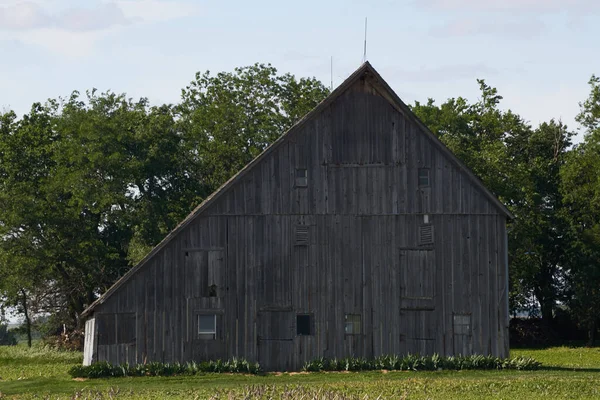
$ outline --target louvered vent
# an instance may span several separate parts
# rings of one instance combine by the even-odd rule
[[[419,244],[422,245],[430,245],[434,243],[434,236],[433,225],[429,224],[425,225],[420,226],[419,231]]]
[[[298,246],[307,246],[309,243],[309,227],[304,225],[298,225],[300,226],[296,226],[295,243]]]

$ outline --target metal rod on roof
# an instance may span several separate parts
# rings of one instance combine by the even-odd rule
[[[330,79],[331,77],[330,85],[330,89],[333,90],[333,56],[331,56],[330,69]]]
[[[366,62],[367,48],[367,17],[365,17],[365,23],[364,42],[364,46],[363,59],[363,63]]]

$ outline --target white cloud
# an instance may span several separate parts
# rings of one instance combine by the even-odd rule
[[[76,8],[68,9],[55,17],[55,22],[57,27],[66,30],[77,31],[103,30],[118,25],[126,25],[131,21],[125,17],[121,9],[115,3],[106,3],[91,9]]]
[[[0,3],[0,29],[15,30],[22,30],[33,29],[44,26],[50,23],[50,18],[38,4],[31,2],[24,2],[19,4],[10,4],[3,6]]]
[[[155,22],[176,19],[196,15],[200,12],[199,2],[181,1],[144,0],[116,0],[116,4],[120,7],[126,17],[139,21],[148,22]]]
[[[200,11],[197,3],[189,1],[149,0],[121,0],[97,2],[90,5],[86,2],[86,7],[82,7],[82,3],[64,0],[37,0],[22,1],[0,0],[0,31],[3,39],[14,40],[26,44],[39,46],[70,57],[77,57],[89,54],[97,41],[115,33],[126,26],[141,23],[153,23],[172,20],[196,14]]]
[[[42,47],[54,53],[58,53],[64,56],[75,58],[89,55],[92,51],[96,42],[106,36],[107,31],[91,31],[75,32],[57,29],[43,28],[22,33],[16,40],[18,40],[26,44]]]
[[[562,0],[419,0],[414,3],[421,7],[444,11],[494,12],[499,11],[511,12],[520,11],[538,13],[566,12],[573,13],[584,13],[600,11],[600,3],[596,0],[572,0],[568,1]]]
[[[49,28],[59,29],[69,31],[89,31],[106,29],[116,25],[126,24],[128,21],[119,7],[114,3],[105,3],[89,8],[72,7],[60,10],[55,8],[48,9],[43,7],[38,3],[27,1],[5,6],[0,6],[0,30],[15,30],[24,31]]]
[[[495,69],[482,64],[463,64],[461,65],[448,65],[437,67],[426,67],[422,66],[418,69],[411,69],[411,70],[399,68],[384,68],[381,73],[385,76],[394,77],[401,81],[405,81],[416,82],[414,81],[427,82],[466,79],[470,79],[474,80],[478,78],[484,78],[498,73],[499,72]]]
[[[541,34],[546,28],[543,22],[534,18],[530,19],[508,20],[480,18],[461,18],[452,20],[443,25],[432,28],[431,33],[440,37],[457,36],[494,35],[496,36],[521,39],[534,37]]]

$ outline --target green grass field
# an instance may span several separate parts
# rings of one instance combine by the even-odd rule
[[[284,374],[268,374],[260,376],[213,374],[173,377],[117,378],[79,381],[71,379],[67,372],[70,366],[81,362],[81,353],[56,352],[37,346],[31,349],[21,346],[0,348],[0,398],[35,399],[201,399],[206,398],[223,399],[274,398],[297,399],[457,399],[600,399],[600,348],[568,347],[559,347],[540,350],[526,349],[513,350],[511,356],[531,356],[543,363],[544,369],[535,371],[387,372]]]

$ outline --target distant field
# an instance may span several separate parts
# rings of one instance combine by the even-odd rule
[[[174,377],[120,378],[80,381],[72,380],[67,373],[70,366],[81,362],[82,353],[67,353],[47,350],[38,345],[31,350],[21,346],[0,348],[0,398],[36,399],[201,399],[205,398],[224,399],[261,398],[312,399],[460,399],[600,399],[600,348],[574,348],[560,347],[541,350],[525,349],[513,350],[511,356],[523,355],[531,356],[542,362],[546,368],[538,371],[400,372],[323,373],[252,376],[207,374],[198,376]]]

